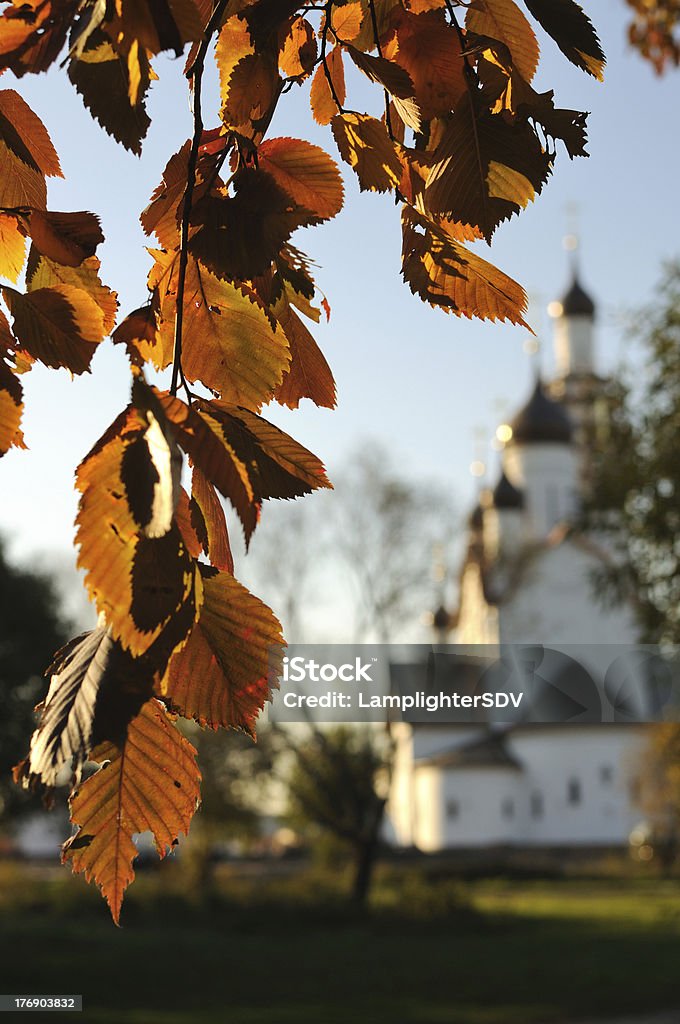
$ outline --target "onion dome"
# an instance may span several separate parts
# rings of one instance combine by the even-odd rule
[[[574,276],[571,286],[561,301],[562,311],[562,315],[566,317],[577,316],[584,316],[592,319],[595,315],[595,305],[592,299],[581,286],[576,276]]]
[[[564,407],[547,396],[539,379],[527,404],[521,409],[512,422],[513,440],[517,443],[556,443],[569,444],[572,438],[573,425]]]
[[[493,492],[493,503],[495,508],[499,510],[521,510],[524,506],[524,496],[522,492],[513,485],[504,472],[502,472],[501,476]]]
[[[478,503],[470,514],[468,521],[468,526],[473,530],[481,530],[483,527],[483,507]]]
[[[440,632],[450,629],[452,624],[451,615],[444,605],[440,605],[433,614],[432,623],[433,627],[439,632]]]

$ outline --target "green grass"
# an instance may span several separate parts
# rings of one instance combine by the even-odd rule
[[[369,914],[356,913],[340,897],[342,878],[310,872],[286,881],[231,877],[224,871],[212,898],[192,899],[186,873],[174,866],[141,876],[130,891],[119,930],[113,926],[95,892],[63,870],[44,872],[0,865],[1,992],[83,993],[85,1013],[58,1017],[96,1024],[213,1024],[348,1024],[530,1024],[667,1009],[680,1006],[677,978],[680,955],[680,888],[676,882],[647,879],[532,881],[429,882],[417,870],[382,870]]]

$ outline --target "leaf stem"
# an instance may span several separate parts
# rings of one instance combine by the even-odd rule
[[[383,55],[380,41],[378,24],[374,0],[369,0],[369,8],[370,12],[374,37],[378,56],[382,58]],[[384,89],[385,109],[385,123],[390,139],[395,142],[391,121],[390,104],[390,98],[387,89]]]
[[[188,256],[189,231],[199,152],[204,125],[202,117],[201,100],[202,80],[207,53],[214,33],[219,25],[230,0],[218,0],[214,7],[194,60],[185,73],[192,83],[193,103],[193,133],[187,171],[187,180],[183,198],[175,321],[173,360],[170,394],[176,396],[180,380],[189,397],[190,393],[183,371],[181,359],[182,354],[184,302],[184,296]]]

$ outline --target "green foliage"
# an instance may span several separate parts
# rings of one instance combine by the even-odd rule
[[[37,572],[13,566],[6,558],[4,545],[0,543],[0,821],[6,822],[28,806],[28,798],[11,783],[11,769],[25,754],[26,737],[35,725],[34,707],[44,695],[43,675],[55,649],[64,642],[68,627],[58,609],[58,598],[51,580]]]

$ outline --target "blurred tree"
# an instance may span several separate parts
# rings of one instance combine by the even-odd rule
[[[4,824],[29,805],[29,795],[11,782],[11,769],[26,753],[26,738],[35,726],[34,706],[46,694],[46,682],[43,675],[57,649],[66,641],[70,627],[62,617],[55,588],[51,580],[41,573],[11,565],[6,558],[3,544],[0,539],[0,821]]]
[[[440,601],[432,571],[435,550],[449,550],[457,527],[453,505],[442,488],[399,474],[386,450],[378,444],[367,442],[334,473],[334,493],[317,493],[300,505],[283,505],[260,529],[254,541],[250,560],[259,590],[283,621],[289,643],[320,642],[319,617],[312,623],[312,613],[327,608],[328,629],[333,631],[332,640],[360,643],[397,641],[405,628],[416,623]]]
[[[585,512],[589,526],[607,535],[617,557],[596,579],[601,595],[615,603],[627,595],[634,597],[640,624],[640,639],[648,643],[680,644],[680,460],[677,455],[680,432],[680,261],[667,265],[653,305],[636,316],[633,331],[643,345],[644,365],[635,367],[634,373],[622,374],[609,389],[610,416],[606,443],[593,443],[594,462],[591,494]]]
[[[352,898],[361,905],[367,900],[378,851],[389,783],[390,745],[387,735],[369,727],[362,729],[355,726],[340,726],[332,729],[324,730],[312,727],[311,735],[301,743],[289,733],[282,733],[294,755],[294,763],[288,779],[289,793],[289,816],[292,825],[310,838],[328,836],[340,841],[350,852],[353,864]]]
[[[680,63],[680,0],[625,0],[634,13],[628,28],[629,41],[654,67],[660,75],[670,66],[677,67]]]
[[[639,762],[639,769],[636,780],[637,802],[644,814],[649,831],[648,840],[661,867],[668,871],[673,867],[680,849],[680,725],[676,722],[667,722],[655,726],[650,732]]]

